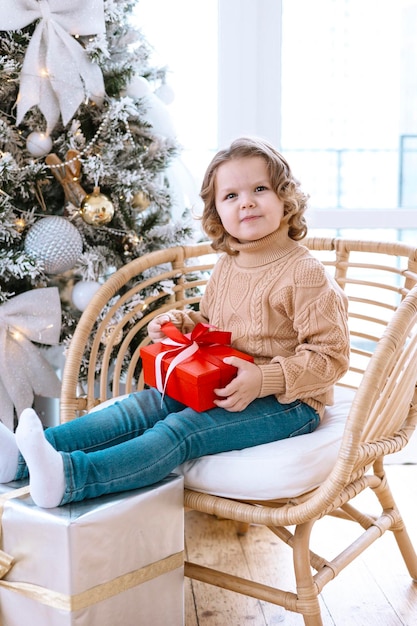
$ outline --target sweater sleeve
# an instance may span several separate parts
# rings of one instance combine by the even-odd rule
[[[181,310],[173,309],[166,314],[169,318],[172,323],[179,329],[181,333],[185,334],[191,332],[198,323],[208,323],[208,320],[200,313],[191,309],[187,309]]]
[[[276,394],[280,402],[285,403],[325,395],[348,369],[350,346],[347,318],[347,298],[343,291],[325,273],[324,268],[313,263],[308,270],[308,280],[297,280],[297,276],[291,293],[288,317],[297,336],[297,345],[292,353],[273,357],[269,363],[261,364],[262,378],[261,397],[271,394]]]

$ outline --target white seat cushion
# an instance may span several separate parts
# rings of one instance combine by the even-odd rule
[[[346,421],[354,395],[354,390],[336,387],[334,405],[327,407],[322,420],[317,429],[312,433],[240,450],[204,456],[184,463],[174,471],[184,476],[185,487],[198,491],[235,499],[253,499],[264,500],[295,497],[316,487],[328,476],[336,461]],[[103,402],[92,411],[100,409],[127,396],[121,396]]]
[[[328,476],[336,461],[346,420],[354,394],[354,390],[336,387],[334,405],[327,407],[321,423],[313,433],[303,435],[245,449],[205,456],[184,463],[177,469],[184,477],[185,487],[202,492],[235,499],[253,499],[264,500],[295,497],[316,487]]]

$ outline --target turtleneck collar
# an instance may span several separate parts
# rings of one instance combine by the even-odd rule
[[[272,233],[260,239],[250,242],[242,243],[234,238],[230,238],[230,247],[239,253],[234,258],[237,265],[241,267],[255,267],[269,264],[284,257],[299,247],[299,243],[289,238],[287,224],[285,227],[281,227]]]

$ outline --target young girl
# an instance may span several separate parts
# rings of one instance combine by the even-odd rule
[[[346,297],[324,268],[299,241],[306,235],[307,229],[304,216],[307,200],[284,158],[265,141],[241,137],[216,155],[207,169],[201,191],[204,207],[202,219],[203,226],[215,249],[221,252],[200,304],[200,311],[173,311],[155,318],[148,326],[149,337],[155,342],[165,338],[160,326],[169,318],[185,334],[201,321],[232,332],[232,343],[235,348],[254,356],[254,363],[233,356],[224,360],[237,368],[237,375],[226,387],[216,390],[216,408],[199,413],[165,395],[161,406],[161,395],[156,389],[146,389],[99,411],[44,431],[33,409],[23,410],[15,435],[0,423],[0,482],[24,479],[29,473],[31,497],[38,506],[47,508],[102,495],[141,487],[156,483],[185,461],[205,455],[249,447],[310,432],[316,428],[327,404],[332,402],[333,384],[347,371],[349,355]]]

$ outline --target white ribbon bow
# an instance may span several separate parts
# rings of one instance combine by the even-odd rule
[[[177,366],[197,352],[199,349],[199,345],[195,341],[190,345],[185,347],[184,344],[175,341],[169,338],[166,338],[161,342],[166,345],[171,345],[175,347],[156,355],[155,362],[155,377],[157,390],[162,394],[161,399],[161,405],[162,407],[168,381],[172,373]],[[174,357],[167,370],[165,378],[165,382],[163,381],[162,362],[163,358],[169,353],[174,352],[180,350],[182,351]]]
[[[31,290],[16,296],[0,306],[0,419],[9,429],[13,430],[13,411],[15,407],[18,417],[23,409],[32,406],[35,394],[50,397],[60,397],[60,382],[53,368],[32,342],[48,345],[55,345],[59,343],[61,323],[61,306],[59,292],[56,287]]]
[[[20,87],[17,103],[17,125],[19,125],[28,110],[37,105],[47,121],[47,130],[49,134],[57,122],[61,113],[64,126],[70,121],[86,95],[101,99],[105,93],[102,72],[98,65],[91,62],[83,48],[71,35],[91,35],[105,32],[104,11],[103,0],[1,0],[0,30],[18,30],[39,19],[27,49],[20,78]]]

